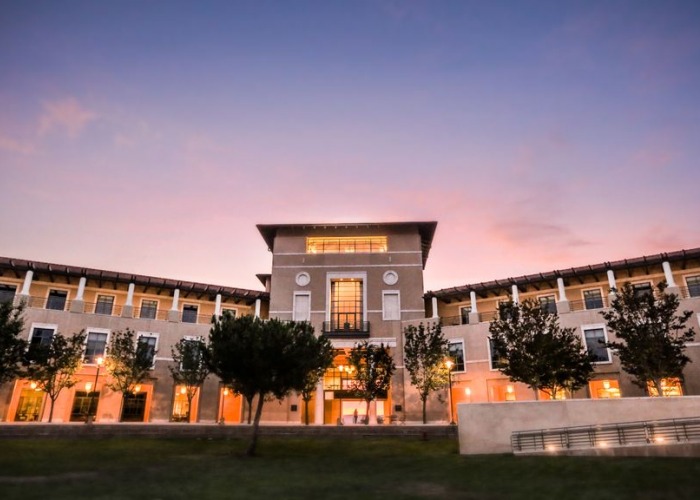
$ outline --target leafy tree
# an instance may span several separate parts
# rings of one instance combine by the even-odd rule
[[[13,380],[19,376],[20,372],[20,365],[28,344],[20,336],[24,327],[24,322],[22,316],[24,305],[13,307],[11,302],[0,302],[0,386],[5,383]]]
[[[614,350],[621,362],[623,369],[633,376],[633,383],[646,390],[650,381],[660,395],[664,395],[660,381],[665,378],[676,378],[682,381],[684,368],[690,360],[684,353],[687,343],[693,341],[695,333],[693,328],[686,329],[686,324],[692,315],[692,311],[677,312],[680,304],[677,294],[665,294],[666,282],[661,282],[657,287],[659,293],[655,297],[653,293],[636,294],[634,288],[628,283],[618,290],[609,310],[601,313],[611,331],[623,342],[615,341],[607,342],[606,346]]]
[[[305,425],[309,425],[309,403],[316,391],[318,383],[323,377],[326,371],[333,363],[333,348],[331,342],[325,337],[319,337],[320,344],[316,359],[311,363],[317,367],[309,371],[304,381],[303,388],[299,391],[304,402]],[[317,405],[323,405],[323,394],[317,394]]]
[[[310,372],[321,370],[321,364],[326,359],[320,354],[327,348],[328,340],[323,337],[317,338],[311,325],[305,322],[284,322],[274,319],[265,321],[251,316],[234,317],[226,313],[219,321],[215,321],[210,331],[209,354],[209,364],[211,371],[221,379],[222,383],[244,397],[249,406],[249,422],[253,401],[257,396],[257,405],[253,422],[253,433],[245,455],[251,456],[255,454],[263,405],[266,399],[281,399],[292,391],[302,391]]]
[[[37,387],[46,393],[50,400],[49,422],[52,422],[55,402],[63,389],[73,387],[77,382],[75,374],[81,366],[84,346],[86,335],[83,331],[68,337],[55,333],[49,342],[32,344],[26,354],[26,375],[28,379],[36,383]]]
[[[127,396],[134,394],[136,386],[142,383],[149,377],[155,355],[155,351],[144,342],[138,342],[133,331],[128,328],[124,331],[114,332],[110,341],[105,364],[107,372],[111,375],[112,382],[106,386],[111,389],[122,393],[122,407]]]
[[[209,369],[206,362],[207,348],[203,341],[199,339],[181,339],[172,349],[173,364],[168,366],[175,384],[184,386],[186,396],[188,401],[187,422],[191,421],[191,413],[192,401],[209,374]]]
[[[385,396],[390,386],[391,379],[396,367],[388,348],[381,344],[377,346],[364,341],[355,346],[349,353],[348,362],[355,372],[355,378],[353,382],[353,388],[366,403],[366,415],[365,424],[369,424],[369,407],[371,402],[379,397]]]
[[[593,370],[592,362],[593,356],[584,349],[581,339],[575,332],[575,328],[563,328],[558,324],[558,315],[547,312],[536,300],[526,300],[519,304],[509,301],[500,304],[497,317],[489,326],[493,351],[496,357],[500,359],[500,370],[514,382],[523,382],[533,389],[537,400],[541,390],[555,400],[560,390],[574,391],[583,386],[591,379]]]
[[[449,379],[449,370],[445,363],[448,353],[449,342],[443,337],[441,323],[426,326],[421,322],[418,326],[410,325],[404,331],[405,338],[404,349],[404,363],[410,377],[411,383],[417,388],[422,404],[422,411],[423,423],[427,424],[426,409],[426,403],[430,393],[447,387]]]

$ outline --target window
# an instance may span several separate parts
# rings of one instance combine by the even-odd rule
[[[197,370],[203,364],[202,354],[202,350],[196,348],[203,343],[202,337],[184,337],[185,344],[189,348],[184,351],[181,362],[180,368],[186,371]]]
[[[183,305],[182,322],[189,323],[197,323],[198,309],[198,305]]]
[[[139,335],[138,340],[138,348],[139,350],[143,349],[143,355],[147,356],[151,361],[152,366],[155,362],[155,357],[157,345],[158,337],[149,335]]]
[[[147,397],[146,393],[139,392],[135,394],[125,394],[124,396],[121,422],[144,422],[146,402]]]
[[[507,365],[507,361],[497,355],[494,349],[493,343],[491,339],[488,339],[489,345],[490,360],[491,370],[499,370]]]
[[[96,415],[99,398],[99,392],[94,392],[76,391],[70,416],[70,421],[84,421],[90,415]]]
[[[593,289],[589,290],[583,290],[583,296],[586,310],[597,309],[603,308],[603,303],[602,294],[600,289]]]
[[[222,315],[225,314],[230,314],[230,316],[234,318],[237,317],[237,310],[235,309],[227,308],[223,308],[222,311]]]
[[[331,301],[330,305],[331,327],[334,330],[362,330],[363,316],[363,283],[362,279],[348,278],[346,279],[340,279],[331,281]]]
[[[96,364],[99,357],[103,357],[105,353],[108,335],[106,332],[98,332],[90,331],[88,333],[85,353],[84,358],[84,363],[89,364]]]
[[[0,284],[0,303],[7,302],[13,302],[16,291],[16,286],[8,285],[4,284]]]
[[[29,360],[35,359],[42,351],[50,346],[52,341],[53,336],[56,330],[55,327],[34,327],[32,331],[29,343],[28,356]]]
[[[158,301],[154,300],[147,300],[145,299],[141,301],[141,305],[139,317],[143,319],[156,319],[156,317],[158,306]]]
[[[605,399],[620,398],[621,396],[619,385],[619,381],[614,379],[605,379],[603,380],[593,380],[589,382],[590,395],[592,399]]]
[[[382,253],[387,252],[387,236],[376,236],[374,237],[335,237],[331,238],[319,237],[310,237],[306,239],[306,253],[312,254],[323,253]]]
[[[597,363],[602,362],[610,362],[610,355],[605,343],[606,339],[604,327],[596,327],[594,328],[585,328],[583,329],[586,348],[594,357],[593,361]]]
[[[460,309],[461,324],[469,324],[469,316],[471,312],[471,306],[461,306]]]
[[[95,309],[95,314],[111,315],[113,310],[114,296],[98,295],[96,304]]]
[[[700,297],[700,276],[693,276],[691,277],[686,277],[686,285],[687,283],[689,297]]]
[[[305,293],[295,292],[293,298],[293,321],[310,321],[310,293]]]
[[[448,348],[448,354],[454,364],[452,370],[454,372],[461,372],[465,371],[464,345],[463,341],[459,340],[460,341],[450,341]]]
[[[677,396],[682,396],[683,394],[682,387],[679,378],[665,378],[661,380],[662,393],[664,397]],[[647,384],[647,390],[649,395],[653,397],[658,396],[658,391],[654,384],[650,380]]]
[[[400,296],[398,291],[384,291],[383,294],[383,320],[401,320],[400,301]]]
[[[633,289],[635,297],[639,298],[648,294],[653,294],[652,284],[648,282],[644,283],[640,283],[632,284]]]
[[[539,304],[543,311],[549,314],[556,314],[557,310],[556,303],[554,295],[544,296],[538,297]]]
[[[187,421],[189,417],[189,402],[187,396],[187,388],[183,385],[175,387],[175,395],[173,403],[172,420],[175,421]]]
[[[66,305],[67,297],[67,291],[59,290],[50,290],[48,296],[46,305],[46,309],[57,310],[64,310]]]

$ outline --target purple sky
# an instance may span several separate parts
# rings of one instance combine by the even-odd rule
[[[260,289],[254,273],[269,272],[271,260],[255,223],[438,220],[439,224],[426,271],[426,290],[700,246],[700,2],[588,1],[583,2],[387,1],[286,1],[152,2],[4,1],[0,21],[0,193],[2,200],[0,255]]]

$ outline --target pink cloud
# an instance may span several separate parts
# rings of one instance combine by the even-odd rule
[[[62,130],[66,132],[70,138],[77,137],[90,122],[95,120],[98,116],[95,112],[87,109],[78,103],[75,98],[71,97],[64,99],[43,103],[44,111],[39,120],[39,134],[44,135],[55,130]]]
[[[35,152],[33,145],[27,143],[23,143],[19,141],[6,136],[0,136],[0,150],[7,151],[12,153],[25,154],[31,154]]]

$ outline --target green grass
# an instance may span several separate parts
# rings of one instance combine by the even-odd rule
[[[409,438],[349,440],[263,437],[255,459],[241,456],[246,444],[242,441],[122,439],[104,440],[22,440],[0,441],[0,498],[4,500],[80,498],[99,499],[195,499],[210,498],[261,499],[373,499],[422,498],[507,499],[695,499],[700,497],[700,460],[665,458],[605,458],[481,456],[465,457],[458,454],[456,442],[445,440],[422,441]]]

